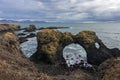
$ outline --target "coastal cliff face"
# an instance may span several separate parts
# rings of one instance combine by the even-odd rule
[[[10,24],[11,25],[7,24],[1,24],[0,27],[0,80],[44,80],[48,79],[48,76],[44,74],[40,73],[38,73],[36,68],[33,64],[33,63],[28,60],[28,59],[24,57],[20,49],[20,44],[19,46],[18,37],[10,30],[16,30],[16,27],[15,26]],[[18,30],[18,25],[17,28]]]
[[[87,57],[88,63],[92,64],[93,65],[99,65],[103,62],[108,59],[116,56],[120,56],[120,51],[118,50],[115,51],[115,49],[111,49],[111,50],[106,47],[93,31],[84,31],[80,32],[76,35],[72,35],[71,33],[67,32],[63,33],[57,30],[44,29],[37,33],[37,39],[38,43],[37,52],[31,56],[31,60],[35,61],[36,62],[42,61],[43,59],[43,61],[47,60],[46,62],[52,63],[56,63],[55,64],[59,62],[60,63],[64,61],[63,57],[62,54],[63,56],[63,51],[64,47],[72,43],[76,43],[80,45],[85,49],[87,53]],[[115,53],[116,52],[118,53]]]

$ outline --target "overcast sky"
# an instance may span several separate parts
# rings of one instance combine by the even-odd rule
[[[20,20],[25,19],[38,20],[45,21],[62,22],[76,22],[87,21],[85,22],[94,21],[120,21],[120,0],[0,0],[0,19],[9,19]]]

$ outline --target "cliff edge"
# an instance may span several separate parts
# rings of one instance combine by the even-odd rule
[[[49,77],[47,75],[40,73],[39,74],[36,68],[33,64],[34,63],[30,62],[27,58],[25,58],[20,49],[20,44],[19,46],[18,38],[14,33],[12,30],[16,30],[20,27],[17,27],[20,25],[15,24],[17,25],[11,24],[0,24],[0,80],[45,80]]]

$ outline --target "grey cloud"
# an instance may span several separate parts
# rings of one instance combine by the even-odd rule
[[[111,0],[107,1],[109,0],[18,0],[9,0],[11,1],[5,0],[1,0],[0,3],[0,10],[1,17],[6,18],[18,18],[16,19],[23,18],[36,19],[40,20],[53,21],[103,21],[113,21],[111,20],[118,21],[120,18],[120,1]]]

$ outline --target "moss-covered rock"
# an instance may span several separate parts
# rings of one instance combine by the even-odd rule
[[[33,60],[38,61],[38,62],[43,60],[43,59],[48,61],[49,62],[55,63],[60,60],[64,58],[62,58],[63,56],[63,51],[64,47],[72,43],[77,43],[81,45],[86,50],[87,54],[87,59],[89,63],[96,65],[98,65],[105,61],[106,59],[110,58],[115,57],[115,55],[119,55],[114,53],[114,55],[113,57],[113,52],[116,50],[116,52],[120,52],[119,50],[114,49],[112,50],[108,49],[97,36],[95,33],[95,32],[87,30],[85,31],[80,32],[76,35],[72,35],[71,33],[67,32],[63,33],[57,30],[49,29],[45,29],[41,30],[41,31],[37,33],[37,39],[38,43],[37,52],[31,56],[31,60]],[[97,47],[98,45],[100,47]],[[97,43],[97,46],[96,45]]]
[[[39,48],[37,49],[42,49],[40,50],[46,54],[51,55],[55,55],[57,53],[57,49],[59,46],[60,38],[62,34],[62,33],[56,30],[53,30],[45,29],[43,30],[38,33],[37,34],[38,45],[41,45],[37,47]]]
[[[84,46],[90,47],[89,46],[89,45],[94,44],[96,41],[97,36],[96,36],[95,32],[88,30],[84,30],[86,31],[79,32],[76,36],[77,43],[78,42],[84,44]]]
[[[102,63],[99,67],[100,73],[102,75],[100,75],[102,79],[103,80],[119,80],[120,78],[120,57],[115,58],[109,59]]]
[[[70,43],[74,43],[73,35],[69,32],[64,32],[66,33],[63,33],[61,40],[61,42],[64,48],[67,44],[68,46]]]
[[[41,31],[37,33],[37,39],[40,45],[41,44],[45,44],[53,42],[59,42],[62,35],[62,33],[57,30],[48,29],[45,29],[41,30]]]
[[[62,35],[62,33],[61,32],[57,30],[48,29],[45,29],[41,30],[41,31],[37,33],[37,37],[38,45],[37,49],[38,49],[35,55],[31,56],[34,57],[32,56],[36,57],[36,60],[37,58],[39,62],[39,59],[43,59],[42,60],[46,58],[47,56],[47,62],[49,62],[54,63],[55,61],[56,60],[51,58],[55,58],[56,55],[59,49],[60,45],[60,39]],[[38,56],[42,56],[43,58],[38,57]]]

